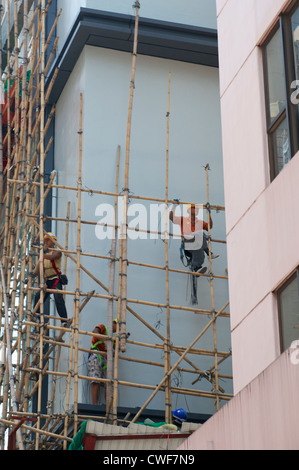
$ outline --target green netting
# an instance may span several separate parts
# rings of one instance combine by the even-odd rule
[[[83,442],[84,436],[86,430],[86,426],[88,421],[86,421],[82,423],[80,429],[73,439],[68,449],[69,450],[84,450],[83,446]]]

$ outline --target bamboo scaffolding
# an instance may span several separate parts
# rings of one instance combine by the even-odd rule
[[[164,377],[161,381],[159,385],[157,385],[157,386],[152,394],[138,412],[135,416],[132,422],[134,422],[138,419],[142,412],[147,406],[155,396],[156,394],[161,388],[164,384],[168,377],[177,367],[189,351],[199,340],[207,330],[216,320],[222,311],[227,307],[229,303],[227,303],[215,316],[189,346],[178,360],[172,367],[168,373]]]
[[[169,238],[175,235],[170,232],[166,218],[164,231],[134,229],[128,225],[128,200],[150,201],[166,205],[174,203],[168,195],[171,73],[169,76],[166,139],[165,198],[159,198],[129,194],[130,149],[137,52],[140,2],[135,3],[136,10],[124,168],[124,189],[119,193],[120,145],[118,149],[114,192],[107,192],[103,188],[91,189],[83,187],[82,168],[83,98],[80,94],[78,184],[74,187],[55,183],[55,173],[51,174],[48,184],[45,179],[45,161],[53,139],[45,146],[45,137],[55,114],[55,104],[45,122],[45,109],[58,72],[55,70],[46,90],[45,78],[52,62],[59,38],[53,38],[61,9],[57,14],[50,32],[46,37],[45,20],[50,2],[40,0],[28,27],[27,0],[23,14],[24,36],[19,48],[17,0],[14,0],[14,58],[11,62],[10,45],[10,34],[8,34],[8,64],[13,64],[15,70],[7,69],[8,91],[13,78],[15,85],[13,93],[7,95],[8,101],[7,111],[8,127],[2,143],[8,144],[8,163],[4,171],[6,188],[1,199],[6,218],[1,231],[3,276],[9,292],[6,301],[5,290],[0,291],[1,306],[8,301],[5,319],[0,308],[0,328],[4,324],[5,364],[1,365],[0,382],[3,393],[0,445],[4,445],[4,430],[15,425],[15,421],[6,416],[35,417],[36,426],[22,425],[18,435],[18,448],[34,449],[67,448],[83,419],[95,419],[122,425],[123,420],[118,420],[118,399],[121,387],[131,387],[152,393],[133,419],[135,423],[159,391],[165,395],[165,421],[172,422],[172,394],[213,399],[217,411],[222,400],[227,401],[232,397],[219,384],[220,377],[231,381],[231,375],[220,373],[219,367],[232,353],[218,350],[216,328],[218,318],[229,318],[228,303],[218,311],[215,306],[214,279],[227,281],[227,277],[213,273],[212,259],[209,255],[209,275],[171,268],[169,260]],[[91,298],[107,304],[107,316],[108,336],[101,337],[107,342],[108,362],[107,378],[97,380],[107,388],[106,416],[78,415],[79,381],[89,382],[93,379],[79,372],[79,358],[91,350],[80,346],[80,337],[93,337],[93,333],[79,329],[79,316]],[[124,219],[119,226],[114,219],[110,256],[86,252],[81,245],[81,226],[94,226],[100,223],[83,220],[82,194],[114,199],[114,214],[116,215],[120,196],[125,201]],[[64,256],[64,273],[69,259],[75,264],[75,289],[70,288],[59,291],[45,288],[43,276],[43,240],[46,222],[65,224],[65,242],[63,247],[57,243],[57,248]],[[170,273],[185,274],[206,278],[210,281],[211,309],[206,309],[171,304]],[[165,272],[165,302],[156,302],[152,299],[135,299],[128,296],[128,265]],[[143,231],[163,240],[165,245],[165,266],[160,266],[128,259],[128,236],[129,230]],[[208,323],[189,346],[179,346],[171,343],[171,310],[211,317]],[[66,217],[54,217],[45,213],[45,202],[52,189],[64,191],[75,191],[78,201],[76,218],[71,219],[69,201]],[[73,298],[73,315],[67,327],[54,324],[60,317],[45,314],[44,299],[46,294],[62,293],[67,301]],[[122,380],[119,365],[131,362],[141,365],[151,371],[154,367],[161,371],[162,378],[159,385],[140,383],[136,380]],[[162,334],[131,307],[161,308],[166,316],[166,334]],[[149,343],[128,339],[126,326],[128,315],[154,335],[158,342]],[[83,265],[82,257],[110,261],[108,285]],[[211,391],[172,385],[171,377],[174,373],[194,374],[192,386],[204,378],[212,387]],[[207,202],[201,205],[208,215],[210,253],[212,243],[227,243],[211,237],[210,211],[225,211],[225,206],[210,204],[208,164],[206,169]],[[54,413],[57,382],[61,378],[67,381],[65,410],[61,413]],[[159,361],[140,358],[137,353],[141,348],[159,349],[164,357]],[[80,286],[82,272],[105,293],[94,291],[82,292]],[[209,349],[195,348],[195,344],[208,330],[212,330],[213,347]],[[30,278],[27,286],[24,281],[27,274],[32,272],[35,258],[39,264],[41,276],[37,287]],[[42,393],[46,376],[50,378],[49,399],[46,415],[42,409]],[[77,235],[76,250],[69,249],[68,237],[70,224],[76,224]],[[26,71],[29,63],[26,42],[29,29],[33,31],[30,61],[31,77],[27,83]],[[195,362],[202,357],[212,358],[214,364],[204,370]],[[113,308],[117,306],[118,325],[115,339],[112,334]],[[68,356],[68,370],[59,370],[62,349]],[[32,312],[32,295],[40,291],[40,301]],[[10,101],[15,99],[15,117],[11,120]],[[127,355],[127,345],[136,348],[136,354]],[[29,412],[32,398],[36,398],[36,410]],[[39,308],[39,323],[30,320]],[[171,365],[171,354],[176,354],[179,358]],[[64,341],[63,336],[70,333],[70,340]],[[22,54],[23,68],[18,67]],[[71,399],[71,383],[75,386]],[[22,80],[22,99],[19,92]],[[114,274],[118,262],[118,276]],[[118,277],[118,286],[113,284]],[[113,355],[113,340],[116,346]],[[48,50],[52,38],[53,46]],[[46,50],[49,58],[46,64]],[[117,240],[119,248],[117,257]],[[15,140],[11,148],[13,136]]]
[[[16,126],[17,145],[21,142],[19,148],[20,154],[22,151],[22,157],[20,162],[17,154],[17,161],[19,164],[19,175],[24,178],[24,174],[25,166],[24,162],[25,146],[24,134],[26,106],[28,102],[27,98],[25,98],[26,82],[23,81],[22,91],[23,97],[21,115],[21,138],[18,142],[19,136],[19,122]],[[16,272],[19,258],[19,251],[17,245],[16,247],[13,269],[14,271],[12,298],[11,302],[13,306],[11,316],[11,329],[13,325],[15,312],[14,303],[16,292],[16,288],[17,276]],[[27,24],[27,0],[24,3],[24,39],[23,43],[24,51],[24,62],[23,67],[24,75],[26,74],[27,66],[27,39],[28,35]],[[19,197],[19,201],[17,211],[17,223],[16,238],[18,241],[21,227],[21,209],[23,193],[23,187],[21,187],[18,197]],[[16,86],[15,92],[15,96],[17,112],[17,117],[19,113],[19,97],[17,91],[19,91],[19,86]],[[17,40],[17,27],[16,20],[14,24],[15,32],[15,50],[17,54],[20,52],[16,46]],[[18,60],[15,61],[16,69],[18,66]],[[7,280],[9,281],[10,277],[7,271]],[[19,370],[17,367],[16,376],[18,376]],[[7,92],[10,96],[10,87]],[[18,350],[18,357],[20,354],[20,350]],[[17,6],[15,2],[15,12]],[[16,96],[18,96],[18,102],[16,97]],[[16,395],[18,394],[16,389]]]

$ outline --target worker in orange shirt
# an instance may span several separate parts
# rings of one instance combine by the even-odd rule
[[[185,253],[188,265],[190,265],[192,271],[195,271],[201,273],[206,273],[207,268],[202,266],[205,258],[205,254],[209,255],[209,250],[207,241],[207,237],[204,231],[208,232],[208,223],[198,218],[199,208],[196,204],[190,204],[187,208],[188,216],[186,217],[174,215],[174,206],[169,215],[170,220],[175,224],[180,226],[182,239],[182,249]],[[213,229],[213,222],[210,215],[210,229]],[[213,259],[218,258],[219,255],[210,254]]]

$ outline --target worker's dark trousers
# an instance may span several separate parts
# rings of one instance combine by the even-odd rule
[[[62,319],[67,319],[67,313],[63,296],[61,293],[55,293],[54,296],[55,303],[57,310],[58,313]],[[57,280],[57,278],[52,280],[47,280],[46,282],[48,289],[52,289],[54,285]],[[35,296],[34,303],[34,309],[37,304],[40,298],[40,292],[37,292]],[[58,282],[58,283],[55,288],[55,289],[60,290],[62,290],[62,286],[61,282]],[[46,292],[44,295],[44,303],[48,297],[49,297],[50,293]],[[39,307],[37,311],[36,313],[39,313]]]

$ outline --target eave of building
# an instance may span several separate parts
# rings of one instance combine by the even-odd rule
[[[81,8],[70,32],[49,74],[47,83],[50,83],[54,70],[58,67],[59,71],[49,99],[49,104],[56,103],[83,49],[87,45],[111,49],[130,53],[133,49],[135,18],[134,16],[96,10]],[[218,46],[217,31],[213,29],[186,25],[145,18],[139,18],[138,54],[202,65],[218,68]]]

